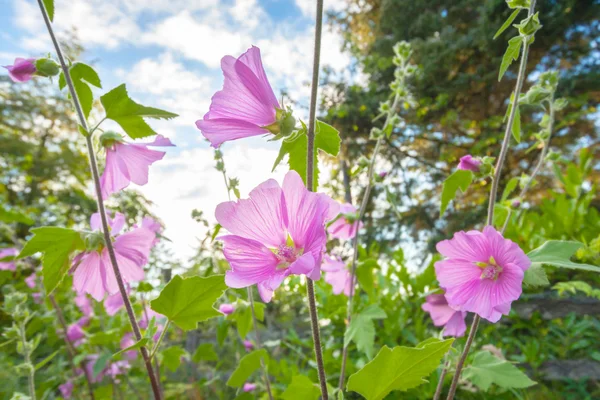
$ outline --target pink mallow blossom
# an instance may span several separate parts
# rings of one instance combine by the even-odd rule
[[[257,385],[253,383],[246,382],[243,386],[243,391],[246,392],[250,392],[256,389]]]
[[[59,386],[59,390],[62,396],[65,400],[67,400],[71,399],[72,394],[74,387],[74,383],[70,380],[68,380],[68,381],[60,385]]]
[[[243,344],[247,352],[248,351],[252,351],[254,349],[254,345],[252,341],[245,339],[247,340],[243,340]]]
[[[329,256],[324,256],[321,269],[325,272],[325,281],[331,285],[333,289],[333,293],[337,295],[343,292],[346,296],[350,296],[351,286],[351,275],[346,266],[346,265],[339,257],[333,258]]]
[[[6,261],[1,261],[2,259],[15,256],[20,252],[15,248],[3,248],[5,249],[0,249],[0,270],[6,270],[15,271],[16,267],[14,260]]]
[[[91,301],[85,292],[81,292],[83,293],[78,293],[75,297],[74,301],[76,305],[84,315],[89,316],[93,314],[93,306]]]
[[[33,58],[26,59],[22,58],[16,58],[13,65],[4,66],[8,71],[10,78],[15,82],[23,83],[29,81],[33,76],[36,72],[35,59]]]
[[[444,295],[442,294],[433,294],[426,297],[426,302],[422,305],[422,309],[430,314],[435,326],[439,327],[444,326],[442,334],[444,336],[462,337],[466,330],[465,318],[468,312],[455,310],[449,306]]]
[[[34,289],[36,286],[36,274],[35,272],[31,274],[24,280],[25,283],[30,289]]]
[[[76,345],[80,344],[85,337],[85,334],[82,328],[89,323],[89,317],[82,317],[75,323],[68,326],[66,334],[67,338],[72,344]]]
[[[235,307],[231,304],[222,304],[219,306],[219,310],[222,314],[227,315],[229,315],[233,313],[235,309]]]
[[[224,76],[224,84],[223,89],[214,95],[208,112],[204,115],[203,119],[196,122],[196,126],[209,141],[213,147],[217,148],[224,142],[259,135],[273,133],[278,121],[278,114],[281,114],[281,107],[269,83],[261,61],[260,49],[253,46],[237,59],[231,56],[225,56],[221,61],[221,66]]]
[[[445,240],[437,243],[437,250],[446,258],[435,263],[436,275],[441,287],[446,291],[445,296],[450,307],[456,310],[472,312],[492,322],[497,322],[503,314],[508,315],[512,302],[518,299],[522,292],[522,284],[524,273],[532,264],[529,259],[517,244],[505,238],[491,226],[486,226],[482,232],[473,230],[468,232],[456,232],[452,240]]]
[[[268,302],[272,299],[273,293],[289,275],[305,275],[314,280],[320,279],[320,269],[322,255],[327,239],[324,225],[338,214],[338,204],[324,194],[310,192],[306,189],[300,176],[294,171],[289,171],[285,176],[282,187],[272,179],[261,184],[252,191],[249,199],[222,203],[216,207],[216,220],[232,234],[220,237],[224,244],[224,254],[231,267],[226,273],[225,281],[228,286],[234,288],[242,288],[257,284],[259,293],[264,302]]]
[[[107,199],[111,195],[127,187],[132,182],[138,185],[144,185],[148,183],[149,167],[155,162],[161,160],[164,156],[166,152],[149,149],[148,147],[161,147],[174,146],[169,139],[159,135],[150,143],[128,143],[123,141],[120,135],[112,133],[103,134],[100,140],[102,145],[106,150],[106,159],[105,168],[101,177],[101,186],[103,199]]]
[[[148,261],[148,257],[154,240],[156,236],[152,231],[139,227],[122,234],[119,234],[125,223],[125,216],[117,212],[113,220],[108,216],[111,235],[114,239],[113,245],[118,265],[124,282],[128,283],[141,280],[145,277],[143,267]],[[88,293],[98,301],[102,300],[105,294],[111,295],[119,292],[119,290],[107,249],[103,244],[99,243],[96,248],[78,254],[73,261],[73,283],[75,290],[79,293]],[[91,229],[98,232],[101,228],[99,214],[97,213],[91,216]]]
[[[464,155],[466,156],[461,157],[458,165],[458,169],[461,170],[468,170],[474,172],[479,172],[482,161],[469,155]]]
[[[348,203],[340,205],[340,212],[338,218],[331,223],[327,229],[331,236],[343,240],[353,239],[359,229],[360,230],[363,226],[363,222],[355,220],[358,218],[357,209],[352,205]]]
[[[120,347],[122,350],[134,345],[136,342],[134,339],[133,334],[132,332],[129,332],[125,333],[120,343]],[[129,350],[123,353],[123,358],[124,358],[128,360],[134,360],[137,356],[138,353],[137,350]]]
[[[120,291],[116,293],[111,295],[110,295],[105,298],[103,303],[106,313],[110,316],[114,316],[124,305],[124,301]],[[129,287],[127,287],[127,292],[129,295]]]

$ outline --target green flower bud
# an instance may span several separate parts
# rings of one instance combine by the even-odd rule
[[[514,27],[518,29],[521,36],[528,36],[532,35],[539,30],[542,26],[539,20],[539,12],[523,20],[519,24],[515,24]]]
[[[511,9],[518,9],[516,8],[523,9],[528,9],[530,6],[530,0],[506,0],[507,6]]]
[[[50,77],[57,76],[60,71],[60,67],[55,61],[50,58],[41,58],[36,60],[35,64],[36,70],[36,74],[42,76],[46,77]]]
[[[121,143],[123,142],[123,138],[120,134],[113,132],[105,132],[100,136],[99,140],[102,147],[110,147],[114,145],[116,143]]]

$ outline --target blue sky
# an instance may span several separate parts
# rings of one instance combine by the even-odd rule
[[[308,0],[112,0],[57,0],[54,24],[59,34],[75,30],[86,50],[82,60],[93,64],[101,76],[104,88],[96,92],[98,96],[121,83],[126,83],[131,95],[141,103],[178,113],[180,117],[172,121],[150,123],[158,132],[172,139],[178,148],[168,150],[166,157],[151,168],[150,183],[139,190],[155,203],[154,211],[167,225],[166,235],[173,240],[173,248],[182,260],[192,254],[196,236],[201,236],[204,230],[191,220],[190,213],[193,208],[202,209],[211,219],[216,205],[227,198],[222,178],[214,168],[213,153],[193,124],[208,110],[212,94],[222,86],[222,76],[219,66],[221,57],[227,54],[238,56],[253,44],[261,48],[263,63],[276,94],[283,90],[302,106],[307,106],[313,47],[314,2]],[[21,0],[0,0],[0,65],[10,64],[15,57],[35,57],[53,50],[35,1]],[[246,195],[257,184],[271,177],[280,179],[287,170],[284,166],[271,174],[271,167],[278,151],[278,144],[257,138],[227,144],[223,149],[229,175],[240,178],[242,195]],[[325,28],[322,49],[322,63],[350,78],[348,71],[350,57],[341,51],[341,37]],[[330,0],[325,7],[331,10],[343,10],[344,0]],[[302,118],[306,112],[303,107],[297,112]]]

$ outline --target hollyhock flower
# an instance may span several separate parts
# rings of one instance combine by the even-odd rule
[[[357,231],[363,227],[363,221],[356,221],[358,217],[357,209],[352,205],[347,203],[340,206],[340,213],[337,219],[332,222],[327,229],[332,237],[344,240],[351,239],[356,235]]]
[[[231,56],[226,56],[220,61],[224,76],[224,88],[213,96],[209,110],[202,119],[196,122],[196,126],[209,141],[213,147],[218,148],[223,142],[248,137],[271,133],[282,137],[291,134],[295,125],[295,120],[290,112],[282,109],[267,79],[261,60],[260,49],[253,46],[237,59]]]
[[[231,304],[221,304],[219,307],[219,311],[225,315],[229,315],[234,312],[235,309],[233,305]]]
[[[481,160],[475,158],[470,155],[466,155],[462,157],[461,157],[458,165],[458,169],[461,170],[468,170],[474,172],[479,172],[481,164],[482,164]]]
[[[120,292],[114,294],[106,297],[103,303],[106,313],[110,316],[114,316],[124,305],[124,301],[122,296]],[[127,293],[128,295],[130,290],[127,286]]]
[[[483,231],[456,232],[452,240],[445,240],[437,243],[437,250],[446,258],[435,263],[436,275],[441,287],[446,290],[445,296],[450,307],[456,310],[472,312],[492,322],[497,322],[502,314],[507,315],[510,310],[511,303],[520,297],[522,290],[522,282],[524,274],[531,264],[529,259],[517,244],[505,238],[491,226],[486,226]]]
[[[445,326],[442,335],[445,336],[462,337],[465,333],[466,329],[465,318],[468,312],[455,310],[449,306],[444,295],[440,294],[433,294],[426,297],[426,303],[422,304],[422,309],[430,314],[435,326]]]
[[[339,258],[333,258],[329,256],[325,256],[323,260],[322,269],[325,273],[325,281],[331,285],[333,289],[333,293],[337,295],[343,292],[346,296],[350,296],[351,286],[351,275],[347,268],[345,263]]]
[[[24,281],[27,286],[32,289],[36,287],[36,273],[34,272],[25,279]]]
[[[128,332],[126,333],[125,333],[120,343],[120,347],[122,350],[127,348],[135,344],[136,342],[133,337],[133,333],[132,332]],[[124,358],[130,360],[134,360],[137,356],[138,352],[135,350],[130,350],[123,353],[122,353]]]
[[[86,326],[89,322],[89,317],[83,317],[75,323],[68,326],[66,334],[68,340],[75,345],[79,344],[85,336],[85,334],[82,327]]]
[[[106,293],[110,295],[120,292],[119,290],[107,249],[104,245],[103,238],[99,233],[101,227],[99,213],[91,216],[91,226],[95,232],[88,237],[88,250],[76,256],[73,262],[73,286],[78,293],[89,293],[96,301],[101,301]],[[120,234],[125,222],[124,214],[116,213],[115,218],[111,220],[108,216],[111,236],[115,239],[113,244],[118,265],[124,282],[128,283],[144,279],[143,267],[148,261],[148,257],[155,237],[154,233],[144,228],[136,228],[128,232]]]
[[[246,392],[250,392],[256,389],[257,385],[252,383],[246,382],[243,386],[243,391]]]
[[[5,258],[12,257],[16,256],[19,252],[16,248],[3,248],[5,249],[0,249],[0,260],[4,259]],[[0,270],[6,270],[15,271],[16,267],[16,263],[12,260],[10,261],[0,261]]]
[[[74,387],[73,381],[69,380],[68,381],[60,385],[59,386],[59,390],[61,393],[62,397],[66,400],[70,399],[71,398]]]
[[[82,292],[83,293],[78,293],[75,297],[74,301],[77,306],[84,315],[88,315],[88,316],[93,314],[93,306],[90,299],[89,298],[86,293]]]
[[[254,349],[254,343],[249,340],[243,340],[243,344],[246,350],[246,351],[250,351]]]
[[[91,379],[91,383],[96,383],[101,382],[104,376],[110,376],[115,383],[119,383],[119,379],[116,379],[117,376],[125,374],[130,367],[129,361],[123,360],[113,362],[109,362],[105,368],[96,375],[94,374],[93,370],[94,366],[98,359],[100,355],[94,354],[87,357],[88,362],[85,363],[85,368],[87,372]],[[83,373],[83,370],[78,372]]]
[[[162,232],[163,228],[161,224],[157,221],[151,217],[143,217],[141,226],[155,233],[156,235],[156,239],[155,239],[153,244],[155,245],[160,241],[159,236]]]
[[[169,140],[161,135],[157,135],[153,141],[149,143],[126,143],[121,136],[114,133],[109,132],[104,134],[100,138],[101,144],[106,150],[106,159],[105,168],[101,177],[101,186],[103,199],[107,199],[110,195],[119,191],[127,187],[132,182],[138,185],[143,185],[147,184],[148,180],[149,167],[155,162],[162,159],[165,155],[164,151],[151,150],[147,147],[161,147],[174,146]]]
[[[269,180],[261,184],[250,193],[250,198],[233,202],[226,202],[218,205],[216,211],[216,220],[232,234],[218,238],[224,242],[224,254],[232,269],[226,272],[225,283],[233,288],[242,288],[257,284],[259,293],[264,302],[268,302],[272,299],[273,293],[290,274],[305,275],[314,280],[319,280],[322,254],[326,244],[325,223],[338,214],[338,204],[324,194],[309,192],[305,187],[300,176],[294,171],[288,171],[281,188],[275,180]]]
[[[10,77],[13,82],[26,82],[30,80],[36,72],[35,59],[33,58],[26,59],[22,58],[16,58],[13,65],[4,66],[8,71]]]

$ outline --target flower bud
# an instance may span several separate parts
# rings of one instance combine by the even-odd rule
[[[475,158],[468,154],[460,158],[459,164],[458,165],[458,169],[461,170],[468,170],[474,172],[479,172],[482,161],[476,158]]]
[[[519,33],[523,36],[528,36],[532,35],[542,27],[539,20],[539,12],[521,21],[521,23],[513,25],[519,30]]]
[[[106,132],[101,135],[99,139],[101,146],[107,148],[107,147],[111,147],[116,143],[121,143],[123,142],[123,138],[120,134],[113,132]]]
[[[20,58],[16,58],[13,65],[4,66],[8,71],[10,77],[13,82],[26,82],[30,80],[36,72],[35,59],[33,58],[26,59]]]
[[[35,62],[35,66],[37,70],[37,74],[41,76],[48,77],[52,77],[58,75],[60,71],[60,67],[53,59],[49,58],[40,58]]]

